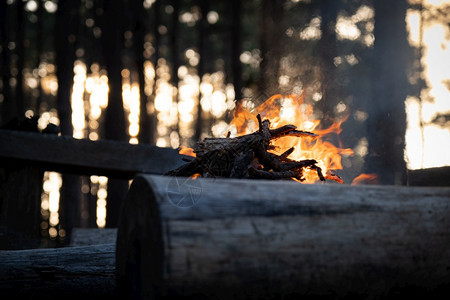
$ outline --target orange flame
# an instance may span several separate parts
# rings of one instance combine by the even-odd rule
[[[275,150],[270,150],[274,153],[279,155],[294,146],[294,150],[288,157],[295,160],[315,159],[326,179],[342,183],[342,179],[333,171],[342,169],[341,159],[341,155],[353,155],[353,150],[349,148],[346,149],[338,147],[327,141],[322,139],[331,134],[340,134],[342,130],[341,125],[347,118],[341,120],[332,124],[329,128],[323,129],[316,129],[320,124],[320,120],[315,119],[312,105],[304,103],[304,99],[303,94],[299,95],[284,95],[278,94],[271,97],[254,110],[250,111],[241,105],[237,105],[234,113],[234,117],[229,126],[230,132],[234,132],[238,136],[254,132],[258,129],[258,124],[256,116],[260,114],[262,119],[269,119],[271,128],[277,128],[286,125],[291,124],[296,126],[298,130],[310,131],[319,135],[319,137],[313,139],[307,137],[303,138],[286,136],[272,141]],[[319,180],[316,170],[304,170],[304,183],[313,183]],[[179,153],[195,157],[196,156],[192,148],[182,146]]]
[[[295,160],[314,159],[319,162],[316,164],[321,168],[325,178],[343,183],[342,179],[332,171],[342,169],[341,159],[341,155],[353,155],[353,150],[337,147],[331,143],[322,139],[331,134],[338,134],[342,131],[341,124],[348,118],[345,118],[333,124],[328,128],[324,129],[315,129],[320,125],[320,120],[315,119],[312,105],[305,104],[303,94],[299,95],[282,95],[278,94],[271,97],[251,112],[242,107],[237,107],[234,118],[229,125],[235,127],[238,135],[246,134],[255,131],[257,128],[256,114],[260,114],[263,119],[269,119],[272,128],[275,128],[290,124],[297,126],[298,130],[310,131],[319,135],[316,139],[292,137],[285,137],[274,140],[272,144],[276,147],[273,153],[280,154],[292,147],[295,149],[288,157]],[[304,173],[305,183],[313,183],[319,180],[316,171],[307,169]]]
[[[363,173],[354,178],[351,184],[352,185],[373,184],[379,184],[379,182],[377,174],[369,174]]]
[[[196,152],[195,154],[193,148],[190,148],[185,146],[181,146],[181,148],[179,152],[179,154],[185,155],[193,157],[196,157]]]
[[[194,180],[202,176],[201,175],[200,173],[196,173],[190,176],[190,178]]]

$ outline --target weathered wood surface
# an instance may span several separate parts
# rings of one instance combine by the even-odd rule
[[[119,178],[131,179],[136,173],[162,174],[183,164],[181,157],[175,149],[144,145],[134,145],[124,142],[105,140],[92,141],[85,139],[74,139],[70,137],[6,130],[0,130],[0,160],[3,165],[17,160],[26,162],[30,165],[39,166],[45,170],[56,171],[73,174],[92,175],[101,175]]]
[[[294,182],[221,179],[198,179],[194,181],[181,178],[154,176],[139,176],[133,181],[124,206],[118,232],[116,260],[118,284],[122,293],[138,298],[150,299],[157,295],[170,297],[175,295],[220,298],[240,298],[318,296],[337,298],[351,296],[366,297],[383,297],[403,295],[430,295],[449,292],[450,278],[450,188],[426,188],[383,186],[305,185]]]
[[[105,244],[101,245],[78,247],[68,247],[48,249],[16,250],[8,250],[0,251],[0,299],[11,299],[15,297],[20,299],[111,299],[115,294],[115,244]]]
[[[70,246],[83,246],[103,244],[115,244],[117,236],[117,228],[73,228],[71,237]]]

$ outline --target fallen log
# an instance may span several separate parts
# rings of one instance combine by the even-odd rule
[[[431,295],[449,292],[450,276],[450,189],[386,186],[308,185],[287,181],[216,179],[196,179],[143,175],[134,179],[124,204],[118,230],[116,258],[117,285],[122,296],[140,299],[152,299],[156,297],[191,296],[198,298],[288,298],[302,296],[337,298],[352,296],[365,297],[384,297],[403,295]]]
[[[20,250],[8,250],[0,251],[0,299],[11,299],[15,297],[22,299],[111,299],[115,292],[115,244],[104,244],[92,246]]]

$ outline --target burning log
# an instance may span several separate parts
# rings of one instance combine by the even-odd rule
[[[271,129],[269,120],[262,120],[258,113],[257,117],[259,129],[253,133],[232,138],[228,134],[226,138],[207,138],[202,142],[197,143],[194,149],[195,157],[185,165],[164,174],[170,176],[191,176],[195,174],[199,174],[205,177],[224,177],[239,178],[262,179],[288,179],[293,178],[300,181],[304,180],[303,173],[305,169],[315,170],[320,180],[323,181],[327,178],[339,181],[333,176],[325,177],[315,159],[310,159],[297,161],[287,158],[295,149],[292,147],[280,155],[275,154],[268,151],[273,149],[272,141],[286,136],[297,137],[306,137],[315,139],[318,135],[310,132],[297,130],[295,125],[285,125],[279,128]]]
[[[303,185],[289,181],[184,178],[144,175],[134,179],[124,204],[118,230],[116,260],[117,285],[124,299],[151,299],[158,298],[169,299],[173,296],[209,299],[297,299],[303,296],[324,299],[361,298],[397,298],[401,296],[432,297],[449,291],[450,277],[450,188],[424,188],[385,186]],[[183,206],[184,201],[194,201],[190,207]]]

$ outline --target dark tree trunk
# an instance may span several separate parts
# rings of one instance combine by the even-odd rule
[[[17,60],[17,76],[15,96],[15,102],[16,102],[14,115],[19,116],[23,116],[25,109],[24,101],[23,72],[25,60],[25,34],[24,5],[24,1],[17,1],[16,8],[16,47],[17,51],[16,51],[18,59]]]
[[[263,0],[262,3],[261,34],[260,41],[261,56],[262,60],[260,64],[260,79],[259,86],[262,93],[267,89],[268,79],[266,75],[268,69],[269,61],[269,56],[268,54],[270,46],[270,40],[269,42],[271,24],[270,15],[270,0]]]
[[[123,45],[123,29],[120,17],[123,11],[122,1],[105,1],[104,11],[105,25],[102,30],[103,54],[105,61],[108,74],[109,96],[108,104],[105,115],[105,134],[104,138],[108,139],[126,141],[125,118],[122,97],[122,76],[121,78],[122,62],[121,53]]]
[[[44,37],[44,28],[45,22],[43,17],[44,11],[44,4],[42,0],[39,0],[38,2],[37,19],[38,17],[37,31],[36,48],[37,46],[36,67],[37,68],[39,68],[43,52],[43,45],[45,40]],[[36,102],[36,111],[39,115],[43,96],[42,93],[43,93],[42,89],[41,80],[40,76],[38,76],[38,82],[37,93],[38,91]]]
[[[178,23],[179,25],[179,7],[180,5],[179,0],[173,0],[172,3],[174,9],[172,15],[172,25],[171,42],[171,46],[172,68],[171,81],[172,85],[176,88],[177,92],[176,91],[175,100],[177,104],[179,100],[179,93],[178,86],[179,84],[178,69],[180,65],[179,58],[178,36],[179,32]],[[179,119],[177,122],[175,130],[179,135]]]
[[[5,164],[6,168],[0,170],[4,174],[4,178],[0,183],[0,189],[2,192],[0,199],[0,227],[1,231],[0,238],[0,249],[14,249],[37,248],[40,242],[39,234],[40,216],[40,198],[42,191],[42,171],[35,167],[31,167],[24,163],[16,163],[12,165]]]
[[[1,92],[3,99],[0,106],[2,111],[0,115],[0,124],[6,123],[11,117],[11,91],[10,82],[11,76],[10,67],[10,51],[8,47],[9,41],[10,40],[9,23],[7,19],[7,10],[11,10],[8,6],[6,1],[0,1],[0,34],[2,51],[1,52],[1,61],[0,70],[3,84]]]
[[[201,19],[199,23],[199,29],[198,46],[198,50],[200,58],[197,68],[198,75],[200,79],[200,84],[205,71],[205,62],[207,53],[206,48],[207,34],[207,29],[208,25],[206,17],[208,10],[209,5],[208,0],[200,0],[199,2],[201,14]],[[200,101],[202,96],[200,91],[199,97],[199,101],[197,107],[197,117],[195,127],[194,141],[200,141],[204,126],[203,113]]]
[[[121,74],[122,66],[122,59],[121,54],[123,45],[122,41],[123,37],[123,25],[121,16],[124,10],[124,6],[122,1],[105,1],[104,6],[104,13],[105,23],[102,31],[103,55],[105,59],[106,67],[108,73],[109,95],[108,105],[105,115],[105,133],[104,138],[112,140],[117,140],[124,141],[127,139],[126,134],[125,119],[122,96],[122,78]],[[108,184],[107,210],[106,227],[116,227],[121,203],[125,197],[128,186],[127,181],[115,179],[109,179]]]
[[[262,0],[261,50],[261,54],[262,60],[260,66],[260,92],[263,93],[263,97],[266,98],[271,95],[279,92],[278,87],[279,68],[282,49],[281,39],[283,35],[283,28],[282,24],[283,14],[283,1],[275,0]],[[266,99],[257,99],[261,101]]]
[[[240,101],[242,98],[242,89],[243,85],[242,80],[242,66],[240,61],[241,47],[241,33],[242,29],[241,14],[242,5],[240,0],[234,0],[231,2],[232,16],[232,38],[231,45],[232,75],[236,101]]]
[[[66,173],[62,173],[62,182],[63,182],[60,193],[61,194],[60,203],[60,208],[59,213],[61,217],[60,220],[60,227],[66,231],[66,241],[70,240],[72,228],[80,226],[81,208],[81,176]]]
[[[155,70],[155,73],[152,90],[152,93],[148,99],[149,103],[148,104],[152,109],[152,113],[149,117],[150,136],[149,137],[151,145],[155,144],[156,138],[157,114],[155,110],[155,105],[156,91],[157,85],[156,85],[158,74],[157,76],[158,61],[160,57],[159,53],[160,43],[161,37],[158,29],[160,22],[160,14],[161,0],[156,0],[152,7],[153,7],[153,20],[152,27],[154,38],[153,42],[153,46],[155,50],[152,59],[152,63]]]
[[[58,112],[60,121],[61,134],[64,135],[72,136],[73,130],[71,116],[71,94],[73,82],[73,66],[75,58],[75,45],[77,21],[78,19],[77,8],[81,2],[78,1],[64,1],[59,3],[56,15],[55,32],[55,46],[57,71],[56,73],[58,82],[57,101]]]
[[[147,143],[154,144],[154,133],[155,129],[153,120],[154,118],[153,114],[149,115],[147,111],[147,106],[148,100],[145,91],[145,85],[144,54],[143,56],[145,34],[146,30],[145,25],[145,12],[140,1],[131,1],[132,20],[132,24],[134,35],[133,47],[135,59],[136,70],[138,73],[138,80],[140,95],[140,109],[139,128],[140,126],[139,135],[139,143]]]
[[[320,1],[320,10],[322,19],[321,24],[321,31],[322,35],[320,40],[317,45],[317,52],[320,59],[321,73],[322,75],[321,80],[322,100],[317,103],[316,107],[321,110],[323,115],[322,120],[325,122],[324,126],[331,125],[332,124],[326,124],[328,119],[333,118],[333,111],[340,94],[336,70],[333,59],[338,54],[336,39],[336,33],[335,28],[337,15],[339,8],[339,1],[331,0]]]
[[[96,219],[97,203],[97,197],[96,195],[92,195],[91,191],[87,196],[88,202],[87,210],[88,216],[88,227],[91,228],[97,227]],[[83,177],[86,178],[86,182],[89,186],[89,190],[92,191],[93,186],[92,182],[91,182],[89,177]],[[73,235],[72,233],[71,244],[73,240]]]
[[[79,18],[78,9],[80,5],[80,1],[63,1],[59,3],[56,15],[55,32],[55,42],[58,88],[57,95],[57,103],[61,132],[62,135],[72,136],[73,132],[71,113],[71,95],[73,83],[73,68],[75,57],[75,44]],[[60,210],[60,226],[66,230],[67,238],[70,239],[71,231],[74,226],[79,226],[81,190],[80,176],[62,173],[62,178],[63,184],[61,189]]]
[[[405,0],[397,1],[380,0],[374,2],[375,14],[375,41],[372,60],[372,99],[368,105],[368,116],[367,124],[369,148],[369,154],[366,160],[366,173],[377,173],[382,184],[406,184],[406,166],[404,158],[406,120],[405,101],[409,88],[406,73],[410,48],[408,47],[405,19],[407,4]]]

